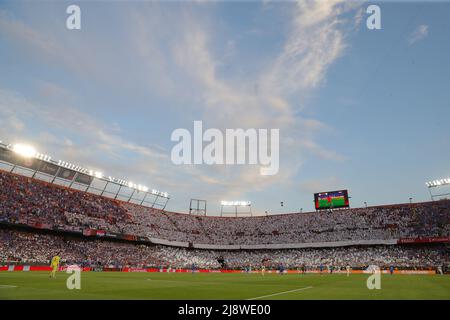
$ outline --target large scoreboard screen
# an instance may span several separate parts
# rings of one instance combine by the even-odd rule
[[[349,206],[348,190],[340,190],[338,191],[331,191],[327,192],[315,193],[314,196],[315,206],[316,210],[336,208],[350,207]]]

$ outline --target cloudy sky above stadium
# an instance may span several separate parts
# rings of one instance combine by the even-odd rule
[[[251,200],[256,212],[292,212],[313,209],[313,193],[326,190],[349,189],[351,205],[380,204],[427,200],[429,196],[424,183],[429,180],[450,176],[449,159],[450,79],[449,2],[380,2],[382,30],[369,30],[366,26],[366,2],[328,1],[277,2],[273,1],[221,2],[196,1],[188,2],[80,2],[82,17],[81,30],[66,30],[67,2],[1,1],[0,6],[0,140],[11,143],[24,142],[34,145],[40,152],[121,178],[125,178],[170,193],[172,198],[167,209],[186,212],[191,198],[207,199],[209,213],[220,211],[220,200]],[[172,131],[178,128],[192,129],[194,120],[202,120],[205,128],[280,128],[280,170],[276,176],[261,176],[256,165],[225,166],[191,165],[174,165],[170,159]]]

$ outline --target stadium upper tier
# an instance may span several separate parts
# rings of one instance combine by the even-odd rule
[[[350,242],[374,244],[389,244],[389,241],[404,238],[431,237],[448,237],[450,233],[450,201],[446,200],[433,202],[338,210],[331,213],[323,212],[288,214],[259,217],[231,218],[204,216],[196,216],[169,212],[114,200],[96,195],[49,184],[35,179],[0,171],[0,219],[7,222],[34,225],[38,224],[42,227],[75,230],[95,229],[118,234],[134,235],[157,243],[186,246],[188,242],[204,248],[217,248],[217,246],[256,246],[272,245],[301,244],[340,242]]]

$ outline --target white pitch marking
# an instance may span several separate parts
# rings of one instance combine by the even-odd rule
[[[15,288],[18,286],[10,285],[0,285],[0,288]]]
[[[289,293],[294,292],[301,291],[313,288],[312,286],[307,286],[309,287],[305,287],[297,289],[281,292],[267,295],[251,298],[245,300],[255,300],[263,298],[275,296]]]

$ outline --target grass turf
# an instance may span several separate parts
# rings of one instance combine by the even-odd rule
[[[86,272],[81,274],[81,290],[67,290],[66,281],[69,275],[60,271],[55,279],[49,279],[47,272],[0,272],[0,299],[162,299],[252,299],[260,300],[269,299],[441,299],[450,300],[450,276],[426,275],[381,275],[381,290],[367,290],[366,283],[368,275],[356,274],[349,277],[343,274],[326,275],[310,274],[305,275],[295,274],[284,275],[270,274],[263,276],[259,274],[228,274],[152,273]]]

